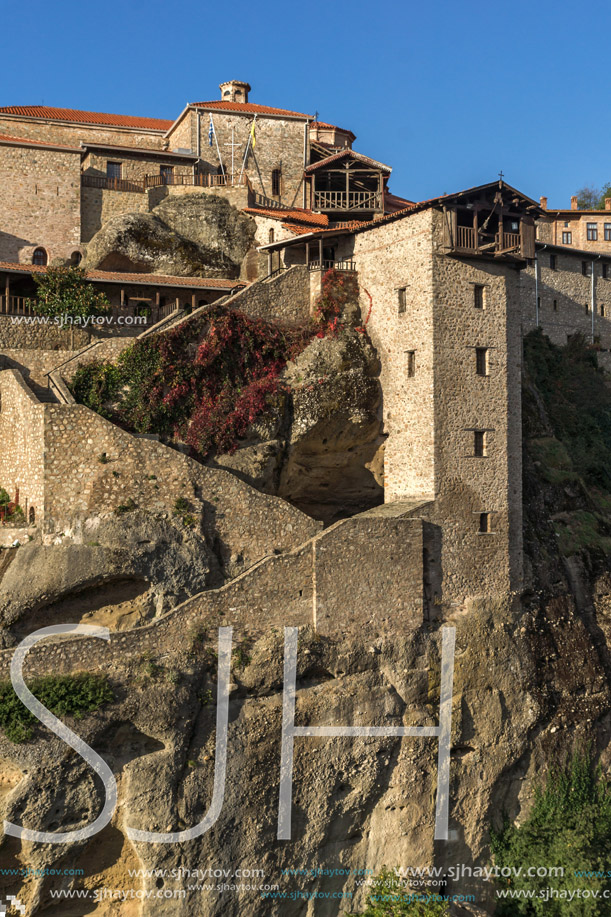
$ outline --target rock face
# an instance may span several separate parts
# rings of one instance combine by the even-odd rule
[[[254,221],[240,212],[223,198],[204,194],[191,194],[164,201],[150,213],[129,213],[112,218],[95,235],[88,244],[83,266],[88,269],[142,273],[160,273],[169,275],[238,278],[242,261],[251,246],[255,231]]]
[[[219,564],[202,535],[194,530],[181,528],[169,520],[139,510],[121,517],[109,516],[90,521],[82,543],[46,546],[31,542],[15,551],[5,552],[0,599],[0,640],[4,646],[10,646],[38,627],[70,620],[87,622],[91,617],[115,630],[140,625],[197,592],[222,582]]]
[[[380,416],[380,389],[377,377],[379,366],[375,352],[366,337],[348,326],[336,337],[316,338],[286,369],[283,378],[289,393],[277,396],[274,408],[252,426],[248,436],[234,454],[217,457],[215,463],[232,471],[259,489],[288,499],[309,514],[326,519],[382,503],[383,441]]]

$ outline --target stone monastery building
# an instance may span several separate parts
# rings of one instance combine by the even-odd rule
[[[320,288],[321,275],[329,268],[357,272],[362,317],[381,362],[385,501],[412,518],[422,519],[425,590],[459,604],[472,596],[521,591],[525,582],[522,566],[521,373],[523,335],[538,325],[558,344],[579,331],[599,345],[603,364],[611,347],[611,229],[586,242],[574,228],[570,242],[555,226],[579,217],[553,211],[500,180],[419,203],[396,196],[389,189],[391,167],[352,148],[357,138],[351,130],[315,120],[311,115],[251,102],[249,83],[232,81],[220,84],[221,99],[189,103],[174,121],[35,106],[0,107],[0,278],[3,313],[18,309],[18,298],[29,293],[32,273],[57,260],[84,264],[93,283],[103,284],[116,310],[129,310],[137,302],[151,302],[159,319],[165,305],[195,308],[242,287],[258,305],[265,300],[266,317],[303,318]],[[223,276],[154,274],[121,254],[91,265],[87,249],[108,221],[125,213],[148,213],[195,192],[223,198],[253,221],[252,241],[238,270]],[[266,295],[283,276],[282,296]],[[13,472],[0,461],[0,470],[5,476]]]

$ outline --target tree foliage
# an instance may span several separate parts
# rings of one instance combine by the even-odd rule
[[[611,197],[611,181],[600,188],[590,185],[584,186],[576,192],[578,208],[581,210],[605,210],[605,198]]]
[[[500,831],[491,833],[491,850],[497,867],[522,867],[521,874],[499,880],[504,890],[533,891],[542,897],[501,898],[496,913],[501,917],[511,917],[543,915],[547,917],[597,917],[608,914],[608,901],[602,898],[603,890],[611,888],[611,880],[607,871],[609,850],[611,845],[611,787],[599,769],[592,766],[591,755],[587,752],[574,754],[570,761],[550,769],[545,784],[537,788],[532,812],[520,826],[513,826],[506,818]],[[564,875],[552,877],[542,869],[542,877],[526,876],[527,869],[563,867]],[[570,895],[580,889],[598,893],[598,899],[590,895]],[[553,888],[559,895],[549,895],[548,888]]]
[[[34,279],[37,285],[37,298],[31,303],[36,313],[52,317],[63,315],[82,318],[104,314],[109,310],[110,305],[105,295],[97,290],[86,278],[85,270],[75,266],[49,267],[45,273],[34,274]]]
[[[367,899],[365,910],[349,917],[450,917],[449,903],[438,894],[425,894],[414,890],[405,885],[404,881],[393,871],[384,867],[381,872],[374,880]]]

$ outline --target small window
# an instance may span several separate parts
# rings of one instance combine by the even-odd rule
[[[600,313],[601,317],[605,317],[605,305],[603,304],[601,304],[600,309]]]
[[[582,261],[582,275],[584,276],[588,276],[588,262],[586,261]]]
[[[72,266],[77,266],[81,263],[82,259],[82,253],[79,251],[74,251],[71,255],[70,261]]]
[[[407,376],[410,378],[415,376],[416,368],[416,351],[406,351],[407,371]]]
[[[556,270],[556,255],[554,254],[550,254],[549,265],[551,270]]]
[[[29,514],[28,516],[30,525],[34,525],[35,523],[35,509],[32,505],[29,510]]]
[[[567,228],[569,227],[569,222],[567,221],[565,222],[564,223],[564,227]]]
[[[279,196],[281,193],[281,169],[273,169],[271,175],[272,196]]]
[[[607,263],[603,263],[601,266],[602,270],[602,277],[603,279],[607,279],[608,275],[608,267]]]
[[[487,439],[485,431],[476,430],[474,433],[474,456],[479,457],[485,457],[487,454]]]
[[[32,258],[33,265],[46,266],[48,262],[48,258],[46,250],[40,247],[34,250]]]
[[[598,234],[597,223],[593,222],[589,222],[586,224],[587,228],[587,241],[598,241]]]
[[[589,305],[587,302],[585,305],[585,314],[588,314],[589,312]]]
[[[479,534],[486,534],[491,532],[491,514],[488,512],[483,512],[479,514]]]
[[[122,176],[122,163],[114,161],[107,161],[107,170],[106,174],[109,179],[119,180]]]
[[[568,245],[572,244],[572,232],[568,231],[563,231],[562,234],[562,243]]]
[[[160,165],[160,173],[161,179],[163,184],[172,184],[173,180],[173,176],[174,170],[173,166],[165,165]]]
[[[479,347],[475,348],[476,360],[476,371],[477,375],[484,376],[488,376],[488,349]]]
[[[556,312],[558,311],[558,304],[556,299],[554,299],[553,302],[553,311]]]
[[[406,288],[398,288],[398,313],[406,313]]]
[[[485,309],[485,289],[484,285],[480,284],[474,284],[474,305],[476,309]]]
[[[273,228],[270,228],[268,234],[268,241],[269,243],[273,243],[275,239],[275,232]]]
[[[606,222],[604,225],[604,240],[607,241],[611,241],[611,223]]]

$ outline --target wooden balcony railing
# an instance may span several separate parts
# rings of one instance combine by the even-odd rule
[[[457,248],[460,249],[470,251],[474,251],[476,247],[475,244],[475,233],[472,227],[457,226]]]
[[[188,174],[179,174],[174,173],[168,174],[146,175],[144,181],[144,188],[164,186],[164,185],[175,186],[219,187],[245,185],[247,180],[245,175],[227,173],[223,174],[204,173],[196,175]]]
[[[12,296],[5,296],[0,296],[0,314],[17,315],[36,315],[32,305],[33,300],[26,297]]]
[[[111,178],[107,176],[82,173],[82,186],[117,191],[142,193],[149,188],[163,186],[182,186],[215,187],[238,185],[246,185],[247,177],[238,173],[233,175],[201,174],[197,175],[189,174],[171,173],[147,175],[142,179],[125,179]]]
[[[333,270],[351,272],[356,272],[356,267],[355,262],[347,260],[339,261],[328,260],[318,261],[310,261],[308,265],[310,271],[322,271]]]
[[[377,192],[354,192],[314,191],[313,209],[321,211],[327,210],[356,211],[379,211],[383,209],[382,202],[382,196]]]
[[[475,232],[472,227],[458,226],[456,230],[457,234],[456,243],[456,249],[460,251],[475,252],[483,250],[491,254],[498,252],[507,252],[513,250],[521,250],[521,238],[519,233],[503,233],[502,241],[499,234],[496,235],[494,244],[487,245],[482,249],[478,249],[476,242]],[[480,241],[480,246],[485,244]]]
[[[85,187],[100,188],[98,189],[144,193],[144,184],[142,180],[130,180],[94,175],[82,173],[82,185]]]

